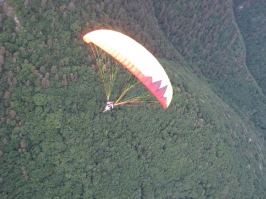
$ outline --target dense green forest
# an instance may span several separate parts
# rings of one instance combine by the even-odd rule
[[[134,199],[169,198],[218,198],[261,199],[266,197],[266,75],[266,12],[266,2],[262,0],[204,0],[200,1],[188,0],[36,0],[7,0],[0,2],[0,161],[0,198],[72,198],[111,199],[130,198]],[[82,40],[83,35],[90,31],[105,28],[119,31],[131,37],[146,47],[151,53],[157,57],[169,76],[174,90],[173,100],[167,110],[151,106],[130,106],[120,107],[106,113],[101,112],[106,103],[104,92],[86,44]]]

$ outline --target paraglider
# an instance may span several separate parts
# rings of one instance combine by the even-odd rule
[[[114,102],[107,101],[106,107],[105,108],[103,112],[104,114],[104,112],[112,110],[114,107]]]
[[[89,48],[95,60],[95,64],[105,92],[107,101],[107,104],[104,112],[112,109],[116,106],[133,105],[143,105],[148,103],[155,104],[159,102],[164,109],[167,109],[172,99],[173,91],[170,81],[164,69],[155,57],[144,47],[136,41],[126,35],[116,31],[110,30],[95,30],[84,35],[83,40],[89,44]],[[110,96],[115,85],[115,80],[120,81],[119,75],[126,79],[123,84],[122,92],[117,98],[115,102],[112,102],[111,107],[109,102]],[[133,96],[125,99],[129,92],[138,87],[143,87],[142,91],[143,93],[134,92]],[[126,69],[128,76],[123,75],[121,71],[122,69]]]

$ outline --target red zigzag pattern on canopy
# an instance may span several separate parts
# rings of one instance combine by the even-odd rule
[[[142,83],[151,91],[164,107],[165,108],[166,103],[167,99],[164,95],[166,91],[167,87],[167,85],[161,88],[161,81],[163,80],[155,81],[157,82],[152,82],[152,77],[145,77],[142,79]]]

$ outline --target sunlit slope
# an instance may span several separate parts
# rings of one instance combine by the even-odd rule
[[[17,88],[13,90],[12,99],[16,99],[16,104],[13,108],[21,117],[23,125],[15,126],[11,114],[4,115],[5,119],[11,120],[11,124],[1,123],[1,139],[4,143],[0,149],[4,153],[0,159],[2,165],[5,169],[0,171],[2,182],[1,188],[3,197],[18,195],[25,198],[42,196],[48,198],[53,196],[109,198],[149,198],[153,197],[162,198],[166,196],[204,198],[209,196],[221,198],[228,197],[236,198],[260,196],[264,194],[263,187],[265,156],[265,150],[254,134],[253,127],[238,117],[232,109],[214,94],[208,86],[192,72],[176,63],[160,60],[170,75],[175,92],[173,101],[167,111],[159,108],[149,107],[125,107],[119,108],[107,114],[100,113],[100,109],[105,102],[100,100],[104,95],[100,90],[100,86],[91,65],[76,67],[79,76],[75,82],[69,82],[67,87],[51,79],[51,87],[45,88],[33,86]],[[1,107],[1,111],[10,113],[10,108]],[[25,92],[21,96],[21,91],[31,91],[32,97]],[[16,74],[17,79],[22,78],[21,74]],[[4,104],[10,99],[3,99]],[[25,103],[33,105],[27,107]],[[72,192],[68,191],[72,186]]]
[[[207,127],[208,130],[201,130],[201,140],[197,140],[197,143],[202,142],[206,144],[204,148],[206,153],[212,152],[215,156],[213,160],[209,155],[211,162],[215,164],[216,169],[220,172],[226,171],[225,167],[231,167],[231,172],[229,168],[228,174],[233,175],[233,172],[237,176],[241,175],[245,176],[246,180],[242,179],[244,181],[240,183],[242,187],[250,186],[243,182],[251,178],[255,181],[250,182],[251,189],[245,193],[247,193],[255,191],[259,186],[258,195],[265,193],[263,189],[265,181],[265,170],[262,165],[265,165],[265,147],[258,136],[256,129],[251,122],[246,119],[239,116],[230,105],[227,104],[216,95],[212,90],[209,85],[205,84],[201,79],[196,77],[189,69],[182,67],[178,67],[177,66],[174,80],[179,80],[185,91],[181,91],[182,95],[188,100],[188,99],[192,100],[191,104],[197,104],[193,110],[189,109],[191,113],[195,113],[200,118],[204,119],[204,123]],[[227,166],[219,165],[219,153],[223,154],[224,162]],[[186,139],[193,140],[195,135],[198,139],[199,134],[193,134]],[[172,68],[176,66],[175,64],[171,63],[168,68]],[[237,190],[236,193],[239,193],[243,191]],[[228,193],[233,193],[233,188],[230,192]],[[225,180],[224,175],[221,179]],[[240,196],[231,196],[235,198]],[[209,143],[209,147],[207,147],[207,143]],[[237,179],[241,181],[241,177]]]

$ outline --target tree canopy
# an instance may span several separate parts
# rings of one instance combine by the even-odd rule
[[[265,89],[265,52],[265,3],[261,0],[256,0],[254,4],[243,0],[226,1],[158,0],[135,1],[123,0],[83,0],[62,0],[58,1],[44,0],[6,0],[1,3],[0,10],[0,159],[0,198],[130,198],[134,199],[155,198],[263,198],[266,194],[265,153],[266,106]],[[104,92],[91,56],[82,38],[85,33],[102,28],[116,30],[128,35],[140,43],[156,56],[168,75],[172,84],[174,93],[172,102],[167,110],[151,106],[133,106],[116,108],[112,111],[102,114],[102,110],[106,104]]]

